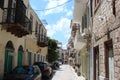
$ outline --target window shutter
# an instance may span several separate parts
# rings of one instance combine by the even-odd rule
[[[0,0],[0,8],[3,8],[4,4],[4,0]]]
[[[87,28],[87,15],[85,13],[84,20],[84,28]]]
[[[35,32],[36,38],[37,36],[37,35],[38,31],[37,33],[38,27],[38,23],[36,22]]]
[[[82,16],[82,32],[84,32],[84,16]]]

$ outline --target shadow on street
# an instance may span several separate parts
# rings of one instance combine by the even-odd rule
[[[45,78],[47,77],[42,77],[42,80],[52,80],[53,77],[56,71],[54,71],[50,78],[51,79]]]

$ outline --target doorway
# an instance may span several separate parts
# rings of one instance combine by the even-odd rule
[[[99,80],[99,46],[95,46],[97,47],[94,47],[94,80]]]
[[[105,75],[107,79],[112,80],[114,80],[114,59],[113,46],[112,39],[110,40],[105,42],[105,74],[107,75]]]
[[[21,45],[18,50],[18,66],[21,66],[23,62],[23,47]]]
[[[4,61],[4,75],[6,75],[6,73],[10,72],[12,70],[13,66],[12,63],[13,65],[13,59],[14,53],[14,49],[12,41],[8,41],[5,48]]]

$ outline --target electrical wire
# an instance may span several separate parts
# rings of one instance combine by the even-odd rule
[[[59,5],[58,5],[54,7],[49,8],[40,10],[34,10],[37,11],[42,11],[49,10],[62,6],[72,1],[73,0],[69,0],[64,3]]]

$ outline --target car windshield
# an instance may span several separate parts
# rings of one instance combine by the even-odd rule
[[[33,67],[28,66],[24,66],[22,67],[18,67],[14,69],[12,73],[15,74],[33,74]]]
[[[40,63],[39,66],[42,67],[47,67],[47,64],[45,63]]]

